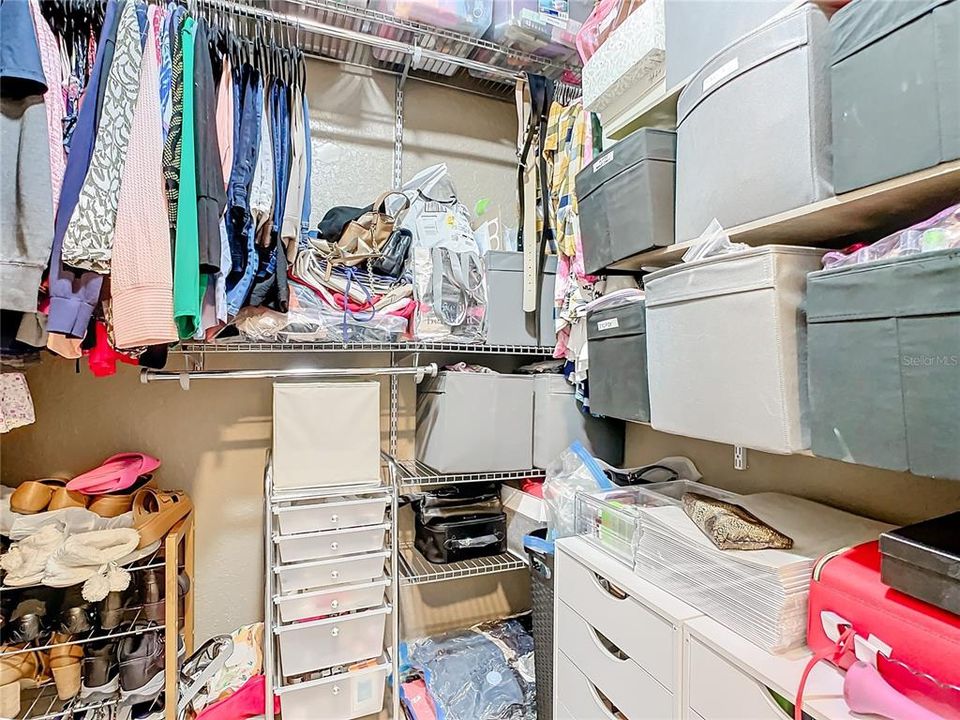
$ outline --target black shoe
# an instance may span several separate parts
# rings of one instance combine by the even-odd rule
[[[90,702],[112,699],[119,690],[119,666],[117,658],[117,641],[112,640],[84,644],[84,657],[82,661],[82,683],[79,697]]]
[[[119,664],[119,682],[122,701],[126,704],[153,701],[164,688],[164,640],[163,631],[146,628],[139,635],[126,636],[120,641],[117,651],[117,657]]]

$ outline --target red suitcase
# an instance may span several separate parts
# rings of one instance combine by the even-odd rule
[[[960,720],[960,617],[896,591],[882,583],[880,577],[880,555],[877,541],[823,556],[814,569],[809,598],[808,644],[814,653],[847,670],[857,659],[875,665],[885,680],[902,694],[946,718]]]

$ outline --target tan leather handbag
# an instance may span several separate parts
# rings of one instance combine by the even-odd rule
[[[409,198],[397,191],[387,191],[379,196],[374,204],[372,211],[365,213],[355,220],[348,223],[339,239],[334,245],[336,249],[329,258],[331,263],[351,266],[359,264],[365,260],[378,257],[394,229],[396,218],[385,211],[385,200],[392,195],[397,194],[403,196],[403,203],[397,215],[409,208]]]

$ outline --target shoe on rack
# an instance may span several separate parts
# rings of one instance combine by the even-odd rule
[[[11,653],[26,649],[21,645],[5,645],[0,648],[0,718],[14,718],[19,714],[21,688],[34,688],[49,681],[47,654],[38,651]]]
[[[189,514],[193,508],[192,501],[183,490],[161,490],[148,486],[137,491],[133,500],[133,511],[134,527],[140,534],[140,547],[142,548],[162,539],[169,531]]]
[[[138,490],[149,485],[152,481],[153,476],[148,474],[139,477],[130,488],[96,496],[91,499],[88,509],[98,515],[105,518],[112,518],[131,511],[133,503],[133,497]]]
[[[81,635],[97,629],[97,612],[94,605],[84,600],[79,585],[67,589],[61,604],[57,622],[59,632],[68,635]]]
[[[143,615],[146,620],[163,624],[165,620],[165,588],[164,577],[161,569],[151,569],[137,573],[137,584],[140,600],[143,606]],[[178,618],[183,618],[185,605],[185,596],[190,587],[189,577],[182,571],[178,576]]]
[[[81,662],[84,653],[81,645],[69,644],[70,636],[61,634],[54,634],[50,642],[56,646],[51,649],[49,655],[49,662],[55,683],[58,696],[61,701],[67,701],[77,696],[81,687]]]
[[[82,682],[79,695],[82,700],[91,702],[111,699],[119,689],[119,666],[117,658],[117,651],[118,643],[114,640],[105,640],[97,642],[89,643],[84,646],[84,656],[82,662]]]
[[[146,627],[140,634],[127,636],[120,641],[117,651],[121,700],[128,704],[143,702],[152,702],[164,689],[165,670],[164,672],[165,650],[164,632]],[[178,636],[178,659],[182,659],[185,653],[182,637]]]

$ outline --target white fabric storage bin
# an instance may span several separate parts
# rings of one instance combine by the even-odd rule
[[[532,467],[533,395],[533,379],[529,376],[490,373],[440,372],[438,376],[422,384],[418,390],[416,426],[417,459],[442,473],[498,472],[527,470]]]
[[[284,676],[291,676],[380,656],[383,651],[383,641],[387,615],[392,611],[388,605],[378,608],[350,615],[339,616],[308,622],[280,626],[275,629],[278,638],[281,669]]]
[[[696,239],[715,217],[726,229],[832,197],[830,72],[830,34],[826,16],[814,4],[805,5],[751,32],[716,54],[695,74],[679,96],[677,107],[676,213],[676,242]]]
[[[283,535],[379,524],[384,521],[386,507],[389,501],[388,497],[375,497],[374,498],[343,500],[337,499],[326,502],[312,502],[279,507],[274,510],[276,515],[280,532]]]
[[[382,662],[377,665],[274,689],[280,700],[283,720],[317,720],[322,719],[351,720],[380,712],[382,708],[387,676],[392,668],[390,662]]]
[[[583,411],[576,399],[574,388],[563,375],[534,375],[534,425],[533,466],[544,470],[566,449],[577,440],[593,455],[615,466],[619,466],[623,460],[624,442],[624,423],[619,420],[595,417]]]
[[[339,557],[322,560],[276,566],[274,570],[278,578],[280,591],[285,593],[331,586],[336,584],[358,582],[382,578],[384,574],[384,562],[390,554],[386,550],[377,553]]]
[[[806,414],[805,326],[801,313],[807,274],[819,268],[823,250],[772,245],[698,261],[654,272],[645,278],[648,366],[652,426],[657,430],[778,453],[787,454],[809,448],[809,426]]]
[[[341,529],[291,535],[274,535],[274,541],[278,548],[281,562],[290,563],[376,551],[383,549],[386,530],[391,526],[388,522],[377,526]]]
[[[275,383],[273,393],[273,486],[278,490],[343,485],[380,484],[380,391],[378,382],[298,383]]]
[[[643,4],[628,16],[621,26],[614,30],[583,67],[582,74],[583,101],[585,109],[602,115],[605,120],[638,100],[655,87],[665,77],[665,39],[664,0],[646,0]]]
[[[356,584],[336,585],[328,588],[275,596],[274,603],[278,608],[281,622],[294,622],[313,619],[333,614],[349,612],[376,607],[383,603],[385,589],[389,586],[390,581],[387,577],[374,581]]]

